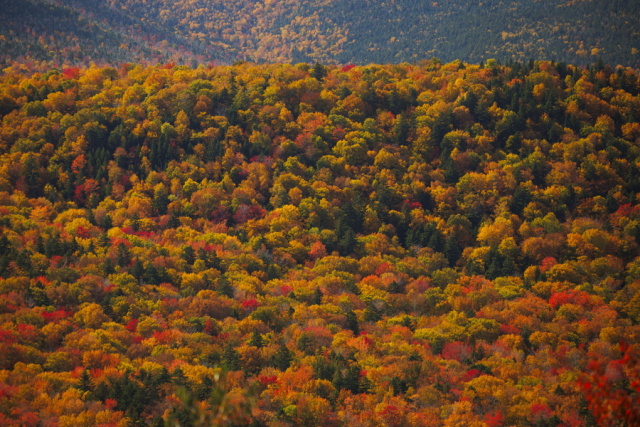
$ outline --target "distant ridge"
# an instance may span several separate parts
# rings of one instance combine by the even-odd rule
[[[620,0],[519,0],[472,2],[465,1],[371,0],[197,0],[187,1],[149,0],[25,0],[20,2],[0,0],[0,59],[1,63],[24,58],[74,65],[90,63],[113,64],[126,62],[229,63],[239,60],[258,62],[313,62],[353,64],[415,62],[436,57],[446,62],[459,59],[465,62],[477,63],[493,58],[503,61],[552,60],[582,65],[601,60],[608,64],[640,67],[640,3]]]

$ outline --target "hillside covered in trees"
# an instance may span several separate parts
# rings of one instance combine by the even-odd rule
[[[70,68],[37,71],[14,63],[0,78],[0,425],[211,425],[523,425],[584,426],[621,421],[633,426],[640,418],[640,201],[640,75],[631,68],[601,66],[579,67],[550,62],[473,65],[432,61],[414,65],[328,66],[239,64],[219,67],[141,66]]]
[[[600,58],[607,64],[640,67],[640,2],[619,0],[521,0],[470,2],[465,0],[452,0],[437,2],[410,0],[362,0],[350,1],[326,0],[171,0],[0,0],[0,63],[9,64],[12,59],[50,61],[57,67],[96,64],[116,66],[128,62],[153,64],[173,61],[180,64],[232,63],[237,60],[260,62],[313,62],[349,64],[417,62],[435,57],[447,62],[459,59],[466,62],[479,63],[488,59],[526,61],[532,58],[586,65]]]

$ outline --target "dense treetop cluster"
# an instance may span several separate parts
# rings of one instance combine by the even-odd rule
[[[134,66],[35,70],[15,63],[0,76],[0,425],[209,425],[216,422],[237,425],[587,425],[623,419],[631,425],[639,420],[640,224],[640,76],[635,69],[597,65],[584,68],[551,62],[472,65],[432,61],[414,65],[327,66],[238,64],[218,67]]]
[[[349,64],[416,62],[434,57],[447,61],[456,59],[476,63],[490,59],[526,61],[530,58],[562,61],[583,66],[602,58],[605,63],[640,67],[640,2],[619,0],[519,0],[472,2],[465,0],[430,1],[408,0],[351,0],[24,0],[20,1],[0,0],[0,64],[16,60],[51,61],[59,67],[94,63],[116,65],[127,62],[162,63],[173,61],[190,65],[198,63],[233,63],[236,59],[263,62],[315,62]]]

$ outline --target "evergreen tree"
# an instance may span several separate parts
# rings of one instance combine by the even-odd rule
[[[254,331],[249,342],[249,346],[254,346],[259,348],[263,347],[263,340],[261,335],[258,331]]]
[[[171,375],[171,383],[172,383],[178,386],[187,386],[188,382],[187,378],[180,367],[177,367],[173,372]]]
[[[235,371],[240,370],[240,357],[238,353],[232,345],[228,343],[225,348],[222,354],[221,361],[223,369],[230,371]]]
[[[347,314],[347,328],[353,332],[356,336],[360,334],[359,322],[358,321],[356,314],[351,309]]]
[[[80,375],[78,389],[84,392],[91,392],[94,388],[94,384],[88,370],[84,369]]]
[[[462,254],[462,250],[459,243],[457,238],[451,233],[445,240],[444,250],[444,254],[447,259],[450,267],[454,266]]]
[[[284,343],[282,343],[273,358],[273,366],[282,371],[286,370],[290,365],[293,359],[293,356],[291,352]]]
[[[131,256],[129,250],[126,245],[121,241],[116,248],[116,264],[122,267],[128,266],[131,262]]]
[[[328,73],[327,69],[323,65],[318,62],[316,62],[312,70],[311,75],[314,78],[322,82]]]
[[[318,305],[322,304],[322,297],[324,296],[322,291],[320,288],[316,288],[314,292],[312,300],[312,304]]]

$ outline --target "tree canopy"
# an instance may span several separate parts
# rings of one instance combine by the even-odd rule
[[[432,60],[418,64],[348,66],[296,64],[260,65],[244,62],[229,66],[139,66],[37,69],[36,65],[14,63],[0,74],[0,423],[4,425],[197,425],[584,425],[639,421],[640,223],[640,76],[635,69],[598,64],[582,67],[547,61],[502,64],[494,60],[482,65]]]

